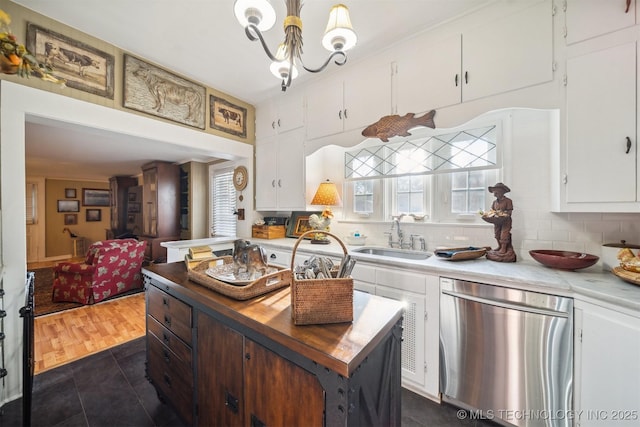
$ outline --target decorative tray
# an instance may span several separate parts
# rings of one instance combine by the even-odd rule
[[[476,259],[484,256],[489,248],[487,247],[477,248],[479,247],[462,247],[458,248],[438,248],[433,252],[436,256],[444,260],[455,261]]]
[[[640,285],[640,273],[638,273],[626,270],[621,267],[613,267],[612,271],[615,275],[628,282],[636,285]]]
[[[210,260],[205,260],[190,268],[187,271],[189,279],[201,285],[237,300],[246,300],[291,285],[292,276],[291,269],[282,267],[269,265],[270,272],[257,279],[251,281],[246,278],[235,277],[233,273],[233,260],[231,256],[224,256]]]

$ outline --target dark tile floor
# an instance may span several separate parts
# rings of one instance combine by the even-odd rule
[[[185,426],[172,410],[158,400],[155,390],[145,377],[145,346],[144,337],[35,376],[34,381],[32,416],[32,426],[93,426],[97,427],[144,426],[173,426],[180,427]],[[433,426],[473,426],[490,425],[462,419],[458,417],[456,408],[446,405],[439,405],[403,388],[402,405],[402,425],[410,427]],[[0,427],[22,426],[22,404],[20,399],[4,405],[0,418]]]

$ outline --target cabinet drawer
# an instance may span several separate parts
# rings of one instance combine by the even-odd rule
[[[166,346],[152,334],[147,334],[149,356],[148,357],[150,365],[157,365],[160,370],[169,375],[172,380],[170,383],[184,383],[185,386],[192,388],[193,382],[193,373],[191,363],[191,354],[184,360]]]
[[[187,345],[168,329],[164,327],[156,320],[151,316],[147,316],[147,334],[151,337],[155,338],[165,346],[181,360],[191,365],[192,357],[192,349]]]
[[[152,316],[162,325],[171,331],[186,343],[191,345],[192,337],[192,310],[190,306],[153,286],[149,286],[147,292],[147,313]]]
[[[173,354],[160,342],[152,336],[147,336],[149,350],[148,355],[147,373],[149,378],[152,383],[166,398],[173,405],[177,411],[189,424],[193,424],[193,373],[190,368],[186,364],[173,359]]]

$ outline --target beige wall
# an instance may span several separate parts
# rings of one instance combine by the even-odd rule
[[[126,52],[112,45],[81,32],[9,1],[1,0],[0,7],[12,17],[11,29],[17,37],[19,42],[26,45],[26,30],[28,22],[34,23],[42,27],[86,44],[114,56],[114,98],[111,99],[68,87],[63,88],[50,82],[45,82],[33,77],[28,79],[10,75],[0,74],[0,79],[7,80],[101,105],[149,117],[176,125],[182,126],[178,123],[137,112],[123,107],[123,95],[124,67],[123,56]],[[205,122],[207,127],[203,132],[250,144],[255,144],[255,107],[247,103],[213,88],[207,87],[207,108]],[[242,107],[247,108],[247,136],[244,138],[216,130],[209,127],[209,95],[214,95]],[[147,62],[152,63],[140,55],[132,55]],[[154,64],[164,69],[171,70],[159,64]]]
[[[82,188],[101,189],[109,190],[109,182],[54,180],[46,180],[45,187],[45,220],[46,224],[45,247],[47,257],[54,257],[64,255],[73,254],[73,241],[69,234],[63,231],[66,227],[75,234],[84,238],[85,248],[92,243],[106,238],[106,230],[110,225],[110,207],[82,206]],[[75,200],[79,202],[80,212],[67,213],[77,215],[77,224],[71,225],[65,225],[65,213],[57,211],[58,200]],[[101,213],[101,221],[86,222],[87,209],[99,209]],[[76,198],[65,198],[65,189],[76,189]],[[84,250],[78,250],[78,255],[83,255]]]

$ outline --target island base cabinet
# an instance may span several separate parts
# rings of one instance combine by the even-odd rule
[[[198,312],[198,359],[197,364],[198,376],[197,383],[199,425],[208,426],[220,425],[229,426],[243,426],[243,389],[243,336],[237,332],[201,312]]]
[[[246,339],[245,346],[245,398],[246,402],[245,413],[245,425],[258,426],[323,426],[324,400],[323,389],[315,376],[251,340]]]

